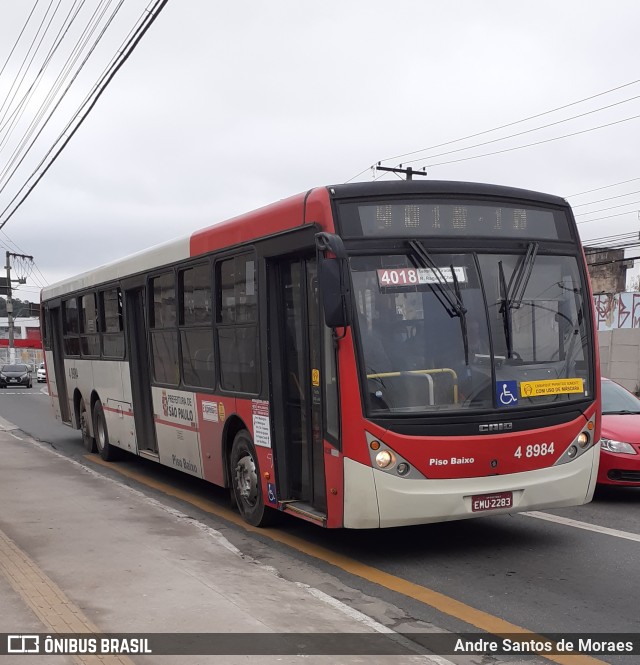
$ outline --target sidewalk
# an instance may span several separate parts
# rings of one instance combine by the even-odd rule
[[[244,557],[218,533],[142,494],[106,478],[12,430],[13,426],[0,418],[0,632],[13,633],[149,633],[368,633],[380,640],[372,622],[361,622],[355,613],[342,612],[302,586],[283,580],[266,568]],[[221,663],[232,665],[243,663],[300,663],[302,657],[293,655],[253,656],[164,656],[160,655],[96,656],[8,656],[0,656],[0,662],[28,665],[39,663],[142,663]],[[304,656],[306,663],[434,663],[426,656]],[[254,641],[251,635],[247,636],[248,646]]]

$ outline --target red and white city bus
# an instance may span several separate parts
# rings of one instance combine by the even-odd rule
[[[122,449],[231,489],[243,518],[261,526],[281,510],[327,527],[367,528],[417,524],[581,504],[591,500],[597,476],[600,425],[597,345],[588,277],[573,214],[564,199],[529,191],[483,184],[411,180],[320,187],[45,288],[42,293],[44,339],[50,394],[57,419],[81,430],[85,446],[111,461]]]

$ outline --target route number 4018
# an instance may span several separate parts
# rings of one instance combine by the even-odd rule
[[[527,445],[523,451],[523,447],[519,446],[515,452],[514,456],[517,458],[523,458],[521,457],[531,458],[553,454],[554,452],[554,443],[552,442],[548,444],[547,443]]]

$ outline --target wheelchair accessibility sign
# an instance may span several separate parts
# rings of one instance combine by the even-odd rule
[[[513,381],[497,381],[496,392],[497,402],[498,406],[510,407],[518,405],[518,390],[517,381],[513,380]]]

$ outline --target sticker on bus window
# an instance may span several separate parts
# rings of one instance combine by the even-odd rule
[[[497,401],[499,406],[510,407],[518,405],[517,386],[517,382],[513,379],[508,381],[498,381],[496,387],[496,393]]]
[[[535,397],[548,395],[567,394],[575,394],[584,392],[584,381],[580,378],[569,378],[565,379],[542,380],[534,381],[526,381],[520,383],[520,393],[521,397]]]
[[[408,287],[442,283],[443,281],[450,284],[454,282],[454,273],[458,282],[462,283],[466,282],[466,273],[465,268],[460,266],[453,269],[453,274],[450,267],[442,267],[437,270],[429,268],[401,268],[377,269],[377,275],[380,288],[397,287]]]

